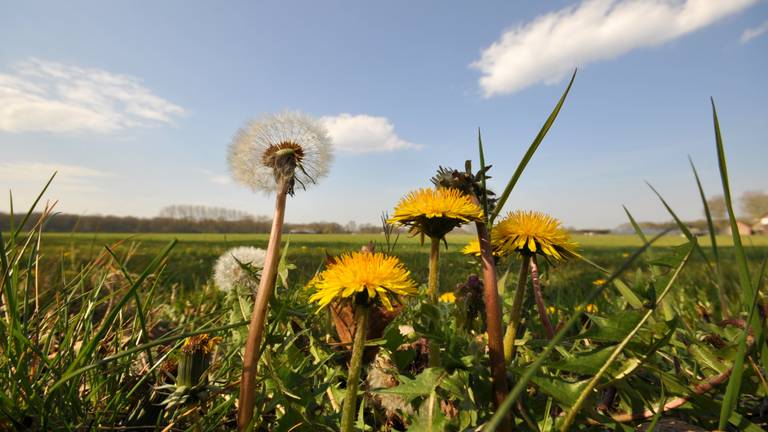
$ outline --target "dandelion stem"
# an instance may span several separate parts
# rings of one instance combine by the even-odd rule
[[[255,401],[255,389],[257,365],[259,360],[261,342],[263,337],[268,305],[275,285],[280,254],[280,244],[286,204],[286,199],[289,188],[289,182],[284,180],[279,183],[276,199],[276,205],[263,269],[249,327],[248,337],[246,343],[243,364],[243,370],[240,387],[238,419],[238,429],[242,432],[248,429],[252,420]]]
[[[508,394],[508,388],[503,341],[501,311],[498,290],[498,285],[495,262],[493,257],[490,236],[487,226],[484,222],[476,222],[476,228],[480,247],[484,286],[484,298],[486,310],[489,357],[493,382],[495,407],[498,409]],[[500,426],[500,430],[504,432],[511,431],[511,415],[507,412]]]
[[[535,300],[540,318],[544,327],[547,339],[552,339],[554,336],[554,329],[548,317],[543,297],[539,276],[538,266],[535,253],[530,258],[530,269],[533,286]]]
[[[357,395],[362,366],[362,362],[366,339],[366,332],[370,307],[358,304],[355,313],[355,333],[347,380],[347,388],[342,411],[341,423],[340,428],[341,432],[352,432],[354,429],[354,424],[357,402]]]
[[[429,263],[428,292],[432,304],[437,304],[439,295],[439,267],[440,245],[440,238],[436,237],[431,237],[431,243]],[[440,346],[435,340],[429,340],[429,367],[439,367],[441,362],[440,359]]]
[[[429,296],[433,303],[437,303],[439,292],[439,266],[440,244],[440,239],[436,237],[431,237],[431,245],[429,261],[428,291]]]
[[[522,307],[527,285],[527,279],[529,268],[529,260],[524,258],[522,261],[518,278],[518,282],[513,301],[510,317],[510,321],[508,325],[504,339],[504,352],[505,358],[508,363],[512,361],[515,353],[515,349],[514,345],[522,316]]]

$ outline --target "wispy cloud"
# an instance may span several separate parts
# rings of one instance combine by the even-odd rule
[[[215,184],[222,185],[227,185],[232,183],[231,176],[227,174],[222,174],[211,171],[206,169],[202,169],[201,172],[209,181]]]
[[[757,27],[745,29],[742,34],[740,40],[742,44],[746,43],[768,32],[768,19],[761,24]]]
[[[395,132],[394,126],[388,118],[365,115],[355,115],[343,113],[336,116],[323,117],[321,120],[327,128],[335,146],[339,151],[355,153],[386,152],[405,149],[414,149],[423,147],[400,138]]]
[[[537,83],[553,84],[560,81],[573,69],[595,61],[617,57],[638,48],[659,45],[707,26],[725,17],[741,11],[754,4],[758,0],[730,0],[724,1],[698,0],[586,0],[577,6],[569,7],[537,17],[532,21],[506,30],[497,41],[482,51],[480,59],[470,65],[482,73],[479,83],[486,97],[511,93]]]
[[[31,161],[20,161],[18,162],[0,162],[0,182],[11,186],[11,187],[32,185],[41,187],[51,176],[55,172],[57,173],[53,183],[60,190],[78,191],[98,189],[99,182],[113,175],[112,174],[88,167],[56,163],[47,163]]]
[[[0,73],[0,132],[36,132],[59,133],[86,132],[108,133],[131,127],[170,122],[176,117],[184,113],[184,109],[156,95],[142,84],[141,80],[133,76],[117,74],[99,69],[78,67],[33,58],[13,65],[11,73]]]

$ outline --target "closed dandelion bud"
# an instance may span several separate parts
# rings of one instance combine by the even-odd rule
[[[187,338],[181,349],[181,354],[178,360],[178,366],[176,382],[176,387],[193,387],[207,384],[207,371],[211,363],[212,352],[221,339],[218,337],[211,337],[207,334],[201,334]]]
[[[484,289],[483,282],[477,275],[472,274],[468,278],[466,282],[457,285],[455,291],[455,301],[461,307],[457,307],[458,319],[459,325],[467,330],[476,328],[475,322],[480,318],[480,324],[479,331],[484,331],[486,325],[484,312],[485,308],[485,304],[483,294]]]

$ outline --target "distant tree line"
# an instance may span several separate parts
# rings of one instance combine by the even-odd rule
[[[269,233],[271,226],[271,221],[258,218],[235,220],[223,220],[205,219],[201,220],[164,217],[145,218],[117,216],[57,214],[48,220],[44,228],[47,232],[109,232],[132,233]],[[348,231],[341,225],[334,222],[314,222],[305,224],[286,223],[284,227],[286,232],[299,233],[344,233]],[[0,212],[0,231],[8,231],[11,226],[11,219],[9,214]],[[39,218],[40,214],[33,214],[24,228],[29,230]],[[14,222],[17,228],[22,218],[19,214],[14,216]]]
[[[739,199],[741,206],[741,212],[740,216],[749,222],[754,222],[768,213],[768,193],[761,191],[753,191],[743,192]],[[724,198],[721,194],[708,199],[708,205],[712,218],[716,221],[724,221],[727,217],[727,211]]]
[[[201,205],[172,205],[162,208],[158,214],[158,218],[165,218],[198,221],[212,220],[219,221],[235,221],[248,220],[269,221],[269,217],[265,216],[256,217],[246,212],[239,210],[217,207],[213,207]]]

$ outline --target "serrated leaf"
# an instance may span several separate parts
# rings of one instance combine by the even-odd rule
[[[398,379],[400,383],[398,386],[386,389],[376,390],[371,392],[378,394],[389,394],[400,395],[408,401],[410,401],[418,397],[428,396],[438,386],[439,386],[442,380],[448,373],[442,368],[427,368],[413,379],[400,375]]]

